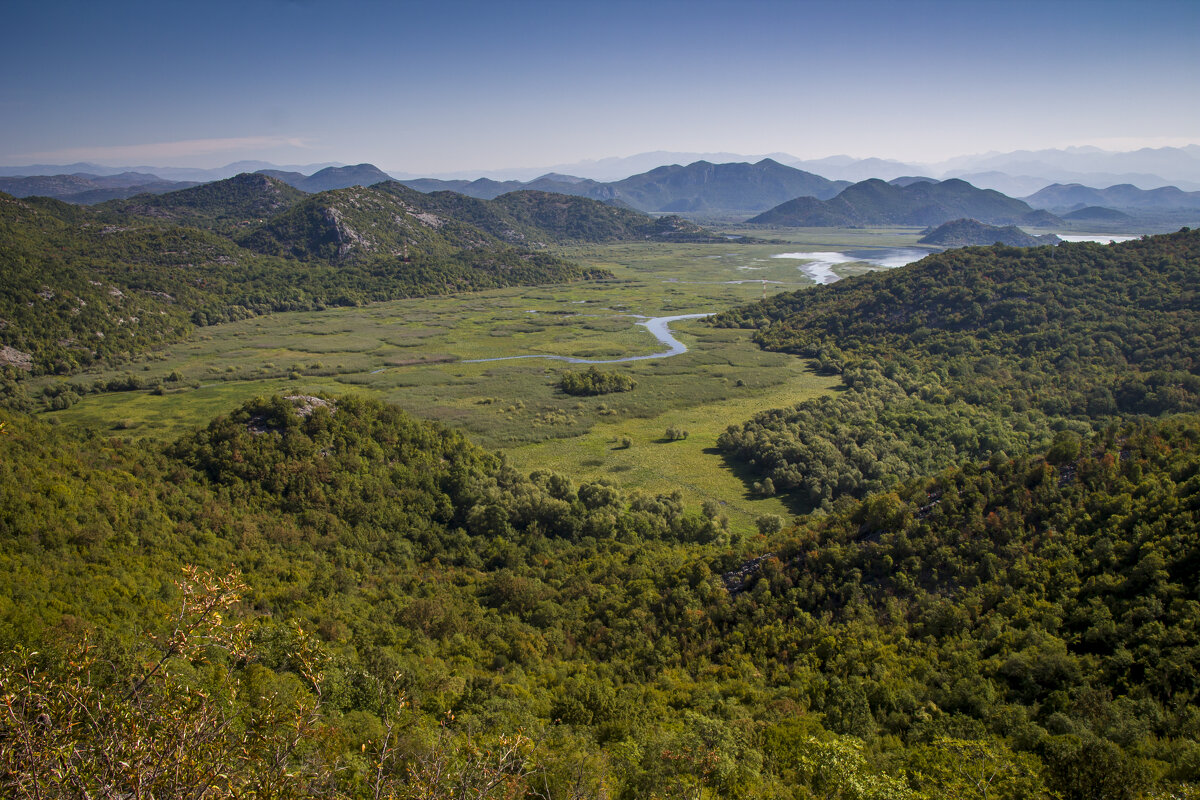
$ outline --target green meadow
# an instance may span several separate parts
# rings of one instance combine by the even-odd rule
[[[590,397],[567,396],[556,387],[564,370],[585,368],[553,359],[529,359],[468,363],[472,359],[550,355],[602,360],[657,353],[665,349],[637,320],[644,317],[715,312],[778,292],[812,286],[795,260],[771,258],[785,252],[914,246],[916,231],[802,230],[785,231],[733,231],[755,239],[716,244],[641,243],[563,248],[565,258],[610,269],[614,279],[566,285],[520,288],[261,317],[198,329],[188,341],[156,351],[118,369],[73,376],[69,381],[88,383],[132,374],[154,389],[88,394],[69,409],[46,413],[60,424],[92,428],[112,437],[170,439],[260,394],[361,394],[375,397],[467,431],[478,444],[504,451],[520,470],[553,469],[580,479],[606,478],[622,486],[656,492],[682,491],[687,503],[717,500],[736,532],[750,532],[757,515],[791,513],[778,499],[756,497],[713,449],[717,434],[761,410],[789,405],[835,388],[837,379],[814,374],[796,357],[761,351],[744,331],[711,328],[700,319],[673,323],[672,331],[690,350],[676,357],[605,365],[602,369],[623,371],[638,383],[633,391]],[[864,263],[837,265],[840,276],[866,271]],[[667,441],[668,426],[688,431],[687,439]]]

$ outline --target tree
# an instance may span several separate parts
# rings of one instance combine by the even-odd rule
[[[626,374],[619,372],[606,372],[598,370],[595,366],[591,366],[586,371],[580,372],[568,371],[563,373],[559,385],[564,393],[577,396],[592,396],[612,393],[632,391],[637,385],[636,381]]]
[[[772,514],[758,516],[755,520],[756,526],[760,534],[767,535],[778,533],[783,527],[784,521],[780,516]]]
[[[966,740],[939,736],[933,743],[913,749],[908,762],[914,785],[931,796],[986,800],[1031,800],[1049,797],[1040,775],[1040,763],[1029,753],[1014,753],[1002,742],[994,740]]]
[[[315,734],[320,695],[320,658],[310,638],[300,635],[294,658],[309,688],[286,700],[277,695],[242,698],[240,681],[229,681],[225,666],[215,664],[203,671],[215,655],[236,659],[248,656],[248,626],[231,620],[245,588],[236,571],[222,577],[189,566],[177,585],[180,605],[169,634],[155,640],[154,656],[136,680],[103,686],[92,678],[101,668],[96,649],[86,639],[71,649],[63,663],[51,664],[38,653],[20,650],[7,654],[0,672],[0,774],[5,789],[19,797],[96,796],[231,798],[249,796],[298,797],[305,793],[303,776],[292,759],[302,741]]]

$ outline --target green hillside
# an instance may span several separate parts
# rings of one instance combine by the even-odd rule
[[[1030,235],[1014,225],[1000,227],[986,224],[970,219],[958,219],[940,225],[935,228],[926,230],[917,243],[949,248],[969,246],[986,246],[999,243],[1011,247],[1028,247],[1058,244],[1061,240],[1054,234],[1039,236]]]
[[[533,191],[522,191],[504,194],[492,203],[514,218],[544,233],[551,241],[628,241],[649,240],[669,242],[710,242],[724,240],[677,216],[652,217],[640,212],[584,198]]]
[[[239,241],[243,246],[261,253],[305,260],[342,261],[380,256],[404,259],[422,256],[443,256],[456,249],[498,246],[498,241],[473,226],[448,219],[419,214],[390,194],[372,189],[354,187],[323,192],[308,197],[240,237]]]
[[[141,216],[106,208],[97,211],[52,200],[19,200],[0,194],[0,268],[5,276],[0,299],[0,354],[10,378],[32,373],[70,373],[96,362],[121,362],[156,345],[186,337],[193,327],[259,314],[506,286],[555,283],[608,274],[571,265],[549,254],[514,248],[465,223],[439,219],[436,226],[410,214],[388,194],[355,188],[311,196],[233,240],[221,235],[221,228],[295,191],[262,176],[243,177],[157,197],[172,214],[216,227],[211,231],[177,225],[150,211]]]
[[[478,199],[454,192],[440,191],[424,194],[398,182],[388,182],[371,188],[396,196],[412,213],[423,212],[468,223],[503,241],[531,246],[559,243],[635,241],[698,242],[725,241],[700,227],[675,216],[653,217],[641,212],[582,197],[529,190],[508,192],[492,200]]]
[[[198,732],[180,769],[195,770],[236,794],[273,788],[272,796],[440,796],[458,784],[504,777],[513,797],[569,791],[618,797],[966,797],[977,771],[992,775],[992,797],[1130,799],[1198,779],[1192,710],[1198,671],[1195,586],[1200,425],[1194,419],[1121,429],[1046,456],[997,457],[906,484],[754,545],[751,559],[728,547],[719,522],[666,496],[650,497],[541,471],[525,478],[454,433],[381,405],[347,397],[257,400],[162,450],[64,434],[30,418],[0,412],[0,477],[0,683],[13,703],[0,725],[8,739],[42,731],[39,714],[91,713],[96,722],[33,737],[26,748],[5,750],[3,781],[52,779],[37,766],[59,749],[121,754],[151,776],[149,743]],[[88,786],[128,784],[104,758],[70,761],[61,773]],[[150,785],[163,795],[172,770]]]
[[[1200,313],[1193,294],[1200,283],[1200,231],[1186,231],[1114,245],[1072,244],[1035,248],[967,248],[930,256],[907,268],[843,280],[834,285],[781,295],[716,317],[716,324],[759,328],[756,338],[765,348],[797,353],[824,370],[840,372],[847,392],[760,415],[720,436],[719,447],[758,474],[760,491],[792,492],[800,506],[827,505],[838,497],[876,491],[908,477],[935,472],[948,464],[1044,447],[1058,434],[1088,433],[1124,417],[1200,410]]]
[[[1200,686],[1200,352],[1200,230],[1106,246],[974,247],[940,253],[912,265],[784,294],[719,315],[716,324],[752,328],[761,346],[796,354],[841,377],[844,390],[731,427],[717,443],[759,494],[778,493],[799,517],[760,516],[753,536],[731,528],[717,499],[690,508],[679,491],[653,494],[541,469],[525,475],[455,431],[363,397],[296,395],[255,399],[168,444],[90,432],[1,408],[0,432],[0,793],[16,796],[180,795],[203,784],[214,797],[730,798],[920,800],[982,796],[1007,800],[1163,800],[1195,796],[1200,779],[1196,699]],[[382,294],[585,275],[542,251],[516,249],[478,224],[520,223],[529,234],[571,230],[573,200],[523,193],[502,204],[358,187],[312,195],[251,231],[268,255],[208,231],[57,203],[0,198],[7,285],[0,333],[35,345],[103,323],[131,350],[150,340],[129,337],[131,308],[181,337],[197,314],[253,314],[291,302],[364,302]],[[606,391],[633,383],[597,372]]]
[[[231,232],[256,224],[300,202],[306,194],[274,178],[258,174],[243,173],[234,177],[164,194],[144,195],[103,204],[96,210],[161,220],[187,226]]]

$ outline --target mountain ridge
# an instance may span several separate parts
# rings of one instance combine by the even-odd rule
[[[877,178],[851,185],[826,202],[812,197],[791,200],[750,219],[746,223],[792,227],[926,226],[936,226],[959,218],[969,218],[993,225],[1029,224],[1042,226],[1061,224],[1061,220],[1048,212],[1035,210],[1024,202],[992,190],[979,189],[964,181],[952,179],[935,183],[918,181],[904,185],[889,184]]]
[[[771,159],[763,159],[753,164],[741,162],[715,164],[704,160],[685,165],[661,165],[646,172],[608,183],[554,173],[546,174],[526,183],[492,181],[487,178],[469,182],[457,181],[440,182],[433,179],[404,180],[400,182],[423,191],[447,189],[488,200],[517,189],[536,189],[606,201],[619,201],[641,211],[665,213],[709,211],[747,212],[764,210],[793,197],[804,195],[831,197],[847,185],[787,166]]]

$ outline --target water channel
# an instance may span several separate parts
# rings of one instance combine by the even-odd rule
[[[536,358],[556,360],[576,364],[612,364],[671,357],[685,353],[688,348],[673,336],[669,328],[670,323],[682,320],[703,318],[713,315],[709,312],[648,318],[634,323],[646,328],[661,344],[666,345],[669,349],[657,353],[610,359],[588,359],[566,356],[543,354],[520,355],[464,360],[460,363],[477,363]]]

